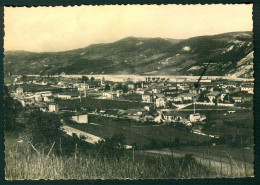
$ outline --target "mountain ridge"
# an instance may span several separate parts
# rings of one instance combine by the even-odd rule
[[[199,75],[205,65],[209,60],[213,59],[212,65],[210,65],[207,71],[207,75],[217,75],[219,76],[232,75],[240,77],[253,77],[253,54],[249,55],[253,50],[253,33],[249,31],[243,32],[233,32],[214,35],[207,35],[185,39],[153,38],[145,38],[127,37],[111,43],[93,44],[86,47],[72,50],[56,52],[46,52],[12,51],[5,51],[4,66],[5,72],[10,72],[14,74],[59,74],[64,71],[67,74],[127,74],[150,75]],[[242,68],[237,63],[246,58]]]

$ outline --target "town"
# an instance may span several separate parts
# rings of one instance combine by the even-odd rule
[[[178,125],[193,133],[215,138],[219,138],[218,134],[206,134],[202,132],[205,122],[211,122],[210,118],[202,113],[211,109],[226,111],[222,116],[246,109],[252,110],[253,102],[253,82],[249,80],[241,81],[232,81],[220,78],[210,79],[205,77],[200,80],[198,88],[194,85],[197,79],[190,80],[188,77],[176,78],[173,80],[169,78],[153,77],[143,77],[143,80],[133,80],[127,77],[120,82],[107,80],[103,77],[98,78],[85,76],[79,78],[67,77],[64,72],[59,75],[51,76],[44,76],[22,75],[14,76],[10,74],[6,77],[6,85],[10,89],[12,97],[20,102],[23,107],[34,109],[38,109],[44,112],[51,112],[55,114],[71,113],[70,121],[80,124],[93,124],[99,125],[105,124],[101,122],[91,123],[90,117],[99,116],[124,121],[130,119],[134,126],[139,126],[150,125],[154,126],[167,125]],[[101,138],[98,137],[96,141]]]

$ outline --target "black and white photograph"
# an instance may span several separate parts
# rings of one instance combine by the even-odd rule
[[[254,177],[254,69],[253,19],[252,14],[253,4],[243,4],[181,5],[170,4],[166,5],[110,5],[94,6],[90,5],[42,7],[4,7],[4,59],[3,114],[5,145],[5,180],[37,180],[42,179],[59,180],[132,179],[176,179],[237,178]]]

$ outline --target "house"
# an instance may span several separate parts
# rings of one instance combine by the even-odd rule
[[[228,94],[224,93],[221,93],[220,95],[220,99],[223,103],[224,99],[224,97]]]
[[[193,101],[193,97],[197,96],[194,94],[189,93],[185,93],[183,94],[182,94],[178,96],[173,98],[173,101],[176,102],[191,101]]]
[[[159,97],[155,99],[155,106],[158,108],[165,108],[166,106],[166,99],[163,97]]]
[[[72,116],[72,120],[78,123],[88,123],[88,115],[86,114],[82,115],[76,115]]]
[[[16,94],[18,95],[22,95],[23,93],[23,88],[19,87],[16,89]]]
[[[241,86],[241,91],[244,91],[249,93],[250,94],[254,94],[254,88],[252,84],[246,84]]]
[[[115,99],[117,97],[117,93],[111,92],[103,92],[103,93],[102,97],[108,99]]]
[[[62,94],[58,94],[57,98],[65,100],[71,99],[73,97],[70,95]]]
[[[223,88],[236,88],[236,84],[226,84],[221,87]]]
[[[39,93],[35,93],[35,101],[39,102],[43,100],[43,98],[41,94]]]
[[[116,93],[116,95],[118,98],[123,95],[123,91],[121,90],[117,90]]]
[[[151,107],[149,106],[144,106],[144,109],[148,111],[152,110],[151,109]]]
[[[37,106],[40,108],[40,111],[45,112],[47,112],[48,106],[45,104],[41,104]]]
[[[152,103],[153,101],[153,96],[150,94],[143,94],[142,97],[142,101],[148,103]]]
[[[58,112],[59,110],[58,104],[52,103],[50,104],[49,105],[49,112]]]
[[[44,96],[43,99],[44,102],[54,102],[54,97],[52,96]]]
[[[192,94],[199,94],[200,93],[200,89],[192,88],[190,90],[189,88],[189,93]]]
[[[136,91],[137,94],[141,94],[141,95],[145,94],[145,90],[140,88],[139,87]]]
[[[26,92],[28,93],[24,93],[24,99],[29,99],[33,100],[34,98],[34,94],[30,92]]]
[[[241,103],[245,100],[241,97],[232,97],[232,99],[233,99],[235,103]]]
[[[219,96],[220,92],[216,91],[213,91],[205,95],[209,100],[210,103],[214,103],[214,100]]]
[[[128,89],[131,90],[135,89],[135,84],[128,84]]]
[[[59,75],[61,76],[65,76],[66,75],[65,72],[63,72]]]
[[[154,94],[158,94],[161,93],[161,88],[153,88],[152,91]]]
[[[183,118],[183,117],[179,112],[175,111],[165,111],[167,112],[162,112],[162,117],[164,121],[169,122],[180,122]]]
[[[177,84],[177,89],[179,90],[188,91],[189,90],[189,86],[186,84]]]
[[[192,123],[205,120],[206,118],[206,116],[205,115],[201,115],[198,113],[193,113],[195,114],[190,114],[189,117],[190,122]]]
[[[32,105],[34,102],[33,100],[29,99],[19,99],[17,100],[21,102],[19,103],[21,103],[23,107]]]
[[[193,96],[196,96],[194,94],[188,93],[184,93],[186,94],[182,94],[181,97],[182,97],[184,101],[192,101],[193,100]]]
[[[38,93],[40,94],[44,97],[45,96],[51,96],[52,94],[52,92],[50,91],[43,91]]]

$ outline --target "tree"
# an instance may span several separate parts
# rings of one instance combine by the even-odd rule
[[[86,76],[82,76],[81,82],[83,83],[89,81],[89,78]]]
[[[93,77],[91,77],[91,82],[94,82],[95,78]]]
[[[106,91],[110,90],[110,85],[109,84],[105,84],[105,89]]]
[[[58,143],[60,139],[62,136],[63,131],[59,129],[62,124],[60,120],[59,116],[49,113],[44,113],[40,111],[34,111],[29,115],[28,120],[26,125],[26,129],[28,133],[29,140],[36,146],[38,147],[45,148],[45,147],[49,148],[49,146],[55,142]]]
[[[128,86],[126,85],[122,85],[122,89],[123,93],[127,93],[128,91]]]
[[[208,98],[205,96],[207,92],[205,91],[203,91],[200,95],[198,99],[199,102],[203,102],[208,101]]]
[[[126,149],[125,142],[125,136],[122,134],[116,134],[111,137],[108,137],[103,140],[98,141],[95,145],[99,152],[98,151],[99,156],[107,158],[112,158],[119,159],[124,154]]]
[[[19,109],[23,106],[21,106],[20,102],[15,101],[10,95],[6,86],[4,86],[3,89],[3,96],[4,94],[3,101],[3,115],[4,127],[5,131],[14,131],[19,130],[19,129],[21,125],[16,122],[16,118],[19,112]]]

